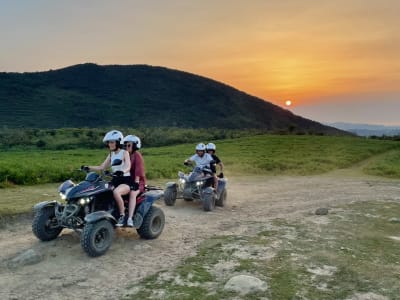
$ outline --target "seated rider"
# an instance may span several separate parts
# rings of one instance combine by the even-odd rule
[[[103,171],[111,166],[112,171],[115,176],[113,176],[112,183],[114,188],[113,191],[113,195],[118,207],[120,215],[118,222],[115,226],[123,226],[125,217],[125,211],[122,196],[129,194],[130,190],[131,182],[131,177],[130,173],[131,163],[128,152],[122,149],[121,145],[123,138],[123,136],[121,132],[117,130],[113,130],[108,132],[103,139],[103,142],[107,145],[109,149],[109,153],[104,161],[101,165],[95,166],[83,166],[83,168],[88,170]],[[112,161],[119,159],[123,162],[120,165],[112,166]]]
[[[209,143],[206,145],[206,149],[207,153],[211,155],[215,163],[216,166],[217,164],[220,168],[220,172],[218,175],[219,178],[223,178],[224,177],[223,172],[224,166],[222,162],[219,158],[215,153],[216,153],[216,145],[213,143]],[[215,168],[215,172],[216,174],[216,170]]]
[[[211,155],[207,153],[206,152],[206,147],[204,143],[200,143],[195,147],[196,154],[195,154],[189,158],[184,161],[184,164],[189,164],[193,162],[195,163],[197,167],[202,167],[200,168],[206,167],[210,168],[211,172],[214,177],[214,188],[216,189],[218,182],[217,184],[218,179],[215,175],[215,167],[213,159]]]
[[[135,215],[134,219],[132,219],[136,204],[136,199],[139,194],[145,191],[146,180],[145,173],[144,161],[141,153],[137,151],[141,148],[141,141],[138,136],[132,135],[127,135],[123,140],[124,145],[125,149],[129,152],[131,164],[130,173],[132,178],[132,182],[129,200],[127,227],[137,227],[142,220],[140,213]]]

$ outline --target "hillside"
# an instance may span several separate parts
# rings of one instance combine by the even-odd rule
[[[137,127],[180,127],[203,128],[213,127],[222,128],[261,128],[269,130],[277,130],[341,134],[338,130],[298,116],[277,106],[218,82],[203,77],[180,71],[165,68],[142,65],[122,66],[115,65],[101,66],[94,64],[80,64],[57,70],[31,73],[0,73],[0,126],[10,128],[28,127],[43,128],[120,126]]]

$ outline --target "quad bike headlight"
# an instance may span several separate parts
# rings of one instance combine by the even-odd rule
[[[181,184],[184,184],[185,183],[185,179],[181,178],[179,180]]]
[[[61,192],[59,194],[62,200],[65,200],[66,198],[66,194],[65,194]]]
[[[90,202],[90,198],[86,197],[87,198],[82,198],[78,200],[78,203],[83,206],[89,203]]]
[[[199,186],[203,185],[203,181],[200,181],[196,182],[196,185]]]

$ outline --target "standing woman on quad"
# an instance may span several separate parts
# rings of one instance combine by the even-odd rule
[[[223,172],[224,166],[222,162],[219,158],[215,153],[216,153],[216,145],[213,143],[209,143],[206,145],[206,149],[207,153],[211,155],[215,163],[215,165],[219,165],[220,169],[220,173],[218,175],[219,178],[223,178],[224,177]],[[216,174],[216,170],[215,168],[215,172]]]
[[[138,136],[132,135],[127,135],[123,140],[124,146],[128,153],[129,153],[131,165],[130,171],[131,177],[133,182],[130,188],[129,204],[127,224],[128,227],[133,227],[142,222],[138,219],[142,217],[139,213],[135,215],[134,220],[132,219],[136,204],[136,199],[139,194],[145,191],[146,180],[145,173],[144,161],[141,153],[137,151],[141,148],[141,141]]]
[[[121,145],[123,138],[122,132],[115,130],[110,131],[104,136],[103,141],[108,147],[110,152],[103,163],[98,166],[92,166],[84,167],[90,170],[101,171],[106,169],[111,166],[113,174],[112,183],[114,187],[113,192],[114,199],[117,203],[120,213],[120,217],[116,226],[123,226],[125,217],[124,206],[122,195],[126,195],[130,193],[131,179],[130,173],[131,163],[129,153],[121,148]],[[119,159],[123,162],[119,165],[112,166],[112,162],[117,159]]]

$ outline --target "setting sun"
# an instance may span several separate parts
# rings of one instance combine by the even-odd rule
[[[292,101],[290,100],[286,100],[285,105],[288,107],[292,105]]]

